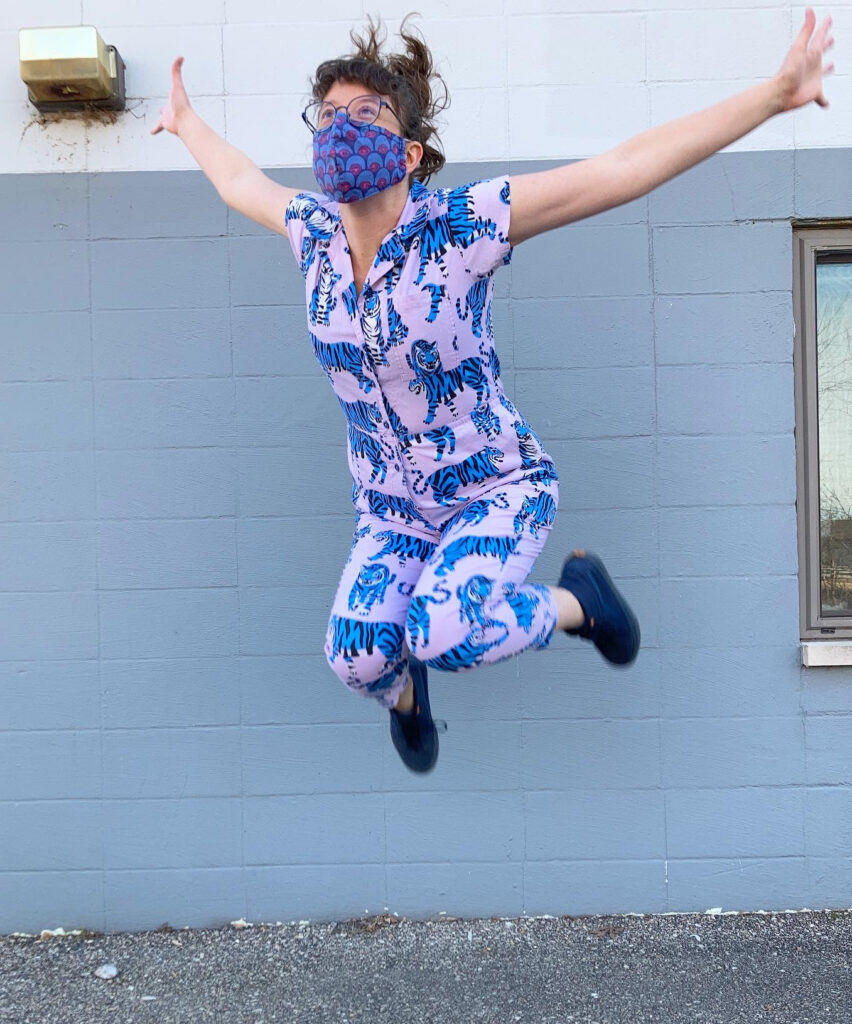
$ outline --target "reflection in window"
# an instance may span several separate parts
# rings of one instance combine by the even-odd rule
[[[852,610],[852,253],[818,256],[816,270],[816,306],[820,521],[820,584],[822,616],[849,615]]]

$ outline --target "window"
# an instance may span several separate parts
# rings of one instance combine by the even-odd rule
[[[842,225],[797,227],[794,236],[794,308],[797,340],[795,351],[797,430],[798,515],[801,636],[803,640],[852,639],[852,225],[845,221]]]

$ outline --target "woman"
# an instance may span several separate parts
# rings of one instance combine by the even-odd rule
[[[577,549],[566,559],[557,587],[525,582],[555,518],[558,497],[556,469],[534,431],[503,391],[491,330],[493,271],[510,260],[514,246],[532,236],[636,199],[739,138],[775,114],[815,101],[824,108],[822,56],[832,44],[827,17],[815,33],[815,13],[809,8],[799,35],[775,77],[707,109],[642,133],[607,153],[557,169],[474,182],[454,189],[429,190],[424,184],[443,163],[432,120],[442,106],[432,93],[439,80],[423,38],[402,26],[405,53],[383,56],[378,26],[370,20],[366,39],[353,34],[354,54],[319,65],[303,118],[313,134],[313,167],[322,195],[278,185],[201,121],[190,106],[181,78],[181,56],[172,65],[172,92],[152,135],[164,129],[179,135],[228,205],[289,239],[306,283],[308,325],[312,346],[346,413],[356,521],[355,536],[332,608],[325,647],[329,664],[347,686],[389,708],[392,742],[411,771],[428,772],[437,761],[438,739],[429,704],[426,667],[454,671],[497,661],[531,647],[547,647],[556,628],[589,639],[612,664],[629,665],[639,652],[640,631],[635,616],[596,556]]]

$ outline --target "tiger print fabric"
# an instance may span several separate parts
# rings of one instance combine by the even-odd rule
[[[343,577],[329,625],[326,652],[332,666],[349,685],[392,706],[405,678],[405,646],[436,667],[452,670],[498,659],[548,641],[556,613],[547,589],[523,584],[555,516],[557,472],[537,434],[504,392],[493,334],[494,271],[511,261],[509,178],[474,181],[458,188],[432,190],[414,180],[397,226],[383,239],[363,287],[357,288],[338,204],[318,193],[300,192],[289,202],[285,218],[288,237],[305,281],[308,332],[313,350],[339,401],[345,420],[355,510],[363,533]],[[486,504],[496,486],[512,508]]]
[[[510,203],[508,177],[473,182],[455,189],[431,190],[415,180],[396,228],[383,240],[363,287],[358,293],[338,205],[317,192],[296,194],[286,210],[287,233],[305,280],[308,330],[313,349],[339,400],[346,423],[354,505],[358,511],[389,515],[399,524],[433,527],[436,534],[458,507],[498,480],[517,480],[542,463],[554,468],[536,433],[504,392],[494,343],[492,309],[494,270],[510,262],[512,251],[508,241]]]
[[[530,647],[544,648],[549,644],[556,621],[556,607],[547,587],[525,581],[553,523],[559,498],[555,478],[500,484],[461,507],[435,539],[425,530],[415,532],[368,513],[359,513],[352,545],[334,600],[325,641],[326,660],[344,684],[361,695],[374,698],[387,707],[394,706],[407,681],[406,668],[409,650],[435,670],[458,671],[502,660]]]

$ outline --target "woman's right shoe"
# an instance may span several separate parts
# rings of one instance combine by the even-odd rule
[[[432,718],[429,702],[426,665],[409,654],[409,669],[414,687],[414,706],[410,712],[403,712],[390,708],[390,730],[393,743],[404,763],[413,772],[424,773],[430,771],[437,761],[439,745],[436,725]]]
[[[636,659],[640,644],[640,629],[638,621],[627,602],[615,587],[600,558],[590,552],[576,550],[565,561],[558,585],[574,594],[585,615],[584,623],[579,627],[565,631],[591,640],[606,659],[615,664],[626,665]]]

